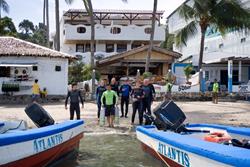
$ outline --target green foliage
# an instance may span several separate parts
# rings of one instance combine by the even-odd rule
[[[7,0],[0,0],[0,19],[1,17],[1,11],[2,9],[5,13],[9,13],[9,6],[7,2],[5,1]]]
[[[174,38],[174,34],[170,34],[166,37],[165,41],[161,44],[161,47],[171,51],[173,51],[173,47],[175,36]]]
[[[26,19],[23,20],[23,21],[19,23],[19,30],[23,32],[21,33],[23,33],[27,35],[33,34],[35,30],[33,22],[30,21]]]
[[[85,80],[89,80],[92,79],[92,70],[91,65],[85,65],[82,70],[83,75],[83,79]],[[100,78],[100,73],[97,71],[96,70],[95,77],[98,81]]]
[[[191,77],[191,75],[193,71],[193,66],[190,64],[188,65],[183,69],[184,71],[185,77],[186,75],[186,80],[188,81]]]
[[[149,78],[152,77],[152,73],[150,72],[144,72],[143,75],[144,80],[145,78]]]
[[[7,17],[3,17],[5,18],[1,18],[0,21],[0,36],[16,36],[17,34],[17,33],[14,23],[13,23],[11,18]]]
[[[89,80],[92,78],[92,69],[90,65],[86,65],[82,62],[78,60],[73,62],[72,62],[69,67],[69,83],[73,83],[80,82],[84,81]],[[96,72],[96,79],[99,80],[100,78],[100,74],[97,70]]]
[[[46,29],[44,25],[45,24],[39,23],[39,25],[38,26],[34,26],[33,23],[27,20],[23,20],[19,25],[19,29],[21,30],[22,29],[24,30],[20,33],[18,33],[18,37],[21,39],[37,44],[44,46],[47,46],[46,33]],[[21,24],[21,29],[20,27]]]
[[[174,34],[170,34],[167,26],[166,31],[165,40],[162,44],[161,42],[161,48],[164,48],[168,50],[173,51],[173,46],[175,37]]]
[[[69,67],[68,73],[69,83],[72,84],[70,83],[75,83],[84,81],[83,77],[83,73],[82,70],[84,66],[84,63],[80,61],[75,61],[71,63]]]

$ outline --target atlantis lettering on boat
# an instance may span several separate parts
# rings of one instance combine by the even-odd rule
[[[34,150],[36,153],[39,152],[49,149],[57,145],[62,143],[63,142],[63,138],[62,134],[55,134],[57,135],[50,136],[45,138],[39,139],[34,140],[33,145]]]
[[[170,147],[162,143],[159,143],[158,148],[158,152],[168,158],[174,161],[179,163],[180,164],[185,167],[190,167],[190,163],[189,159],[190,161],[188,154],[184,152],[179,150],[172,147]]]

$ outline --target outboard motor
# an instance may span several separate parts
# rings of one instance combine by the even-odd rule
[[[43,127],[51,125],[53,125],[55,121],[54,120],[44,108],[38,104],[37,103],[33,103],[29,105],[25,108],[25,112],[34,123],[37,127]]]
[[[177,132],[185,130],[184,129],[183,122],[185,121],[186,117],[182,110],[172,101],[163,101],[156,109],[155,107],[154,113],[156,116],[155,122],[161,126],[161,129],[165,130],[169,130]]]

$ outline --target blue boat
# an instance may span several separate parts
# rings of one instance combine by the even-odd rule
[[[250,128],[236,127],[212,124],[192,124],[180,126],[182,130],[175,129],[173,130],[169,125],[168,129],[160,129],[157,124],[153,125],[138,126],[136,130],[137,138],[141,143],[143,150],[163,162],[166,166],[177,167],[218,167],[225,166],[250,167]],[[168,123],[170,124],[172,120],[168,119]],[[170,118],[166,116],[164,119]]]
[[[0,166],[17,167],[23,166],[24,167],[33,167],[46,166],[56,161],[62,157],[73,151],[78,150],[80,140],[83,136],[83,130],[84,120],[77,120],[73,121],[67,121],[60,123],[44,127],[31,129],[27,129],[27,125],[24,121],[4,122],[0,122]]]
[[[47,166],[52,164],[56,161],[69,154],[78,150],[80,141],[83,137],[83,130],[84,120],[72,120],[54,124],[56,123],[53,119],[40,105],[36,103],[32,103],[25,108],[26,113],[37,126],[38,128],[29,129],[26,122],[22,120],[20,121],[10,121],[0,122],[0,167],[6,167],[4,166],[13,167],[42,167]]]

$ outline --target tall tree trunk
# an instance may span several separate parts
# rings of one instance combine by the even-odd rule
[[[207,27],[205,26],[203,26],[205,27],[201,26],[201,37],[200,46],[199,61],[198,68],[199,76],[200,90],[202,90],[202,70],[201,72],[203,62],[204,46],[205,39],[205,35]]]
[[[43,3],[43,25],[45,26],[46,25],[45,20],[45,14],[46,10],[45,12],[46,6],[46,0],[44,0]]]
[[[153,12],[152,15],[153,15],[152,20],[152,25],[150,37],[150,41],[148,51],[147,57],[146,59],[145,72],[149,72],[149,68],[150,62],[152,51],[154,38],[155,26],[156,19],[157,5],[157,0],[154,0]]]
[[[50,1],[46,0],[46,33],[47,43],[47,47],[50,47],[49,34],[49,2]]]
[[[60,51],[60,29],[59,14],[59,0],[55,0],[55,8],[56,22],[56,28],[55,43],[56,41],[55,49],[58,51]]]
[[[1,16],[2,6],[2,1],[0,0],[0,18],[1,20]]]
[[[92,72],[96,71],[95,70],[94,54],[95,50],[94,51],[95,37],[95,26],[94,17],[93,8],[91,0],[83,0],[85,7],[85,8],[87,11],[90,17],[91,27],[91,38],[90,42],[91,56],[91,66],[93,71]],[[94,98],[95,92],[95,75],[92,75],[92,99]]]

